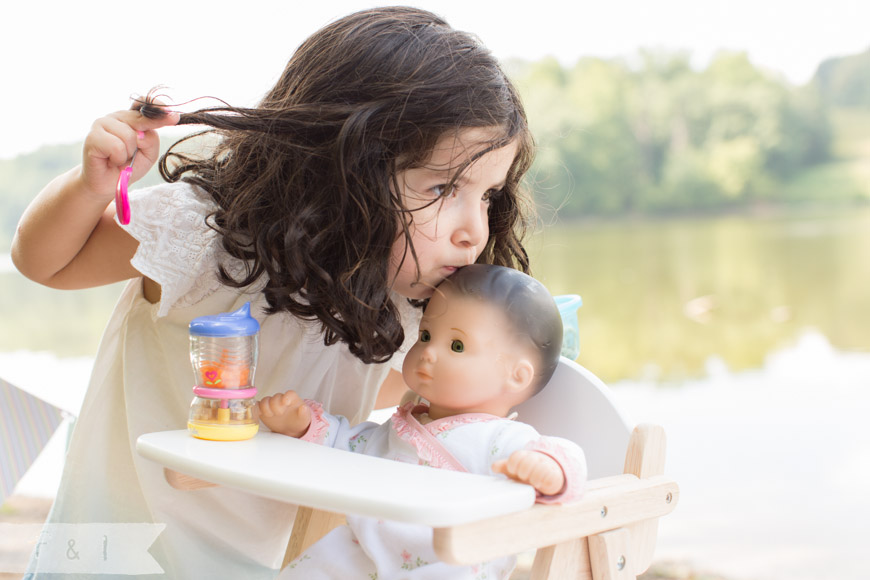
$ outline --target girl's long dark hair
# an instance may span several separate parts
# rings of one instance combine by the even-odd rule
[[[468,128],[495,127],[502,134],[488,146],[489,150],[517,140],[520,146],[503,190],[490,205],[490,238],[478,262],[505,265],[528,272],[528,259],[521,242],[526,224],[526,200],[520,193],[520,181],[532,162],[534,146],[518,94],[492,55],[474,36],[455,30],[437,16],[416,8],[396,7],[361,11],[328,25],[304,42],[291,58],[279,81],[256,108],[215,107],[181,115],[180,124],[206,124],[219,138],[208,154],[197,156],[183,152],[185,138],[173,145],[160,162],[159,171],[168,182],[184,180],[208,192],[219,207],[208,223],[221,234],[225,251],[249,265],[245,275],[236,278],[220,267],[221,282],[233,287],[246,287],[262,279],[270,314],[282,311],[322,323],[325,345],[346,342],[351,353],[366,363],[387,361],[403,342],[404,334],[398,312],[390,297],[389,261],[392,245],[403,235],[407,257],[416,258],[396,177],[397,172],[424,164],[440,137]],[[166,112],[150,95],[140,101],[140,111],[147,116],[161,116]]]

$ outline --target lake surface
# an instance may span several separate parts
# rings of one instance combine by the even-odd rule
[[[609,382],[630,377],[668,382],[704,376],[708,358],[715,355],[733,370],[759,369],[768,353],[790,345],[805,329],[817,329],[839,350],[870,352],[870,208],[845,212],[814,212],[629,223],[623,222],[550,227],[529,244],[536,276],[543,280],[554,294],[581,293],[584,304],[579,314],[582,348],[579,361]]]
[[[535,275],[555,294],[581,294],[584,300],[579,316],[582,347],[579,361],[609,382],[631,378],[669,382],[704,376],[708,358],[716,355],[733,370],[759,369],[768,353],[791,344],[805,329],[817,329],[839,350],[870,352],[870,208],[835,212],[808,211],[765,216],[552,225],[533,235],[528,244]],[[30,282],[13,270],[7,257],[0,259],[0,351],[45,350],[64,356],[92,356],[120,291],[121,285],[73,292],[54,291]]]
[[[867,576],[860,558],[870,534],[870,436],[864,426],[870,405],[870,210],[744,217],[557,225],[534,237],[529,245],[536,274],[554,294],[581,293],[585,302],[579,313],[581,344],[580,362],[607,380],[632,419],[663,424],[668,436],[667,472],[681,484],[681,499],[676,511],[661,521],[657,559],[690,562],[698,568],[739,580],[858,580]],[[80,403],[92,355],[121,287],[62,293],[41,288],[17,276],[0,258],[0,376],[75,414]],[[58,436],[19,486],[19,492],[50,496],[55,491],[65,442]]]

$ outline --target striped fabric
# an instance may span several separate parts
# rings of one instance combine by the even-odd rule
[[[12,493],[17,483],[40,453],[62,420],[61,410],[0,379],[0,506],[4,502],[6,497]]]

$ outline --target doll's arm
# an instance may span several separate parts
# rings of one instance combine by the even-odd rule
[[[542,495],[551,496],[561,493],[565,486],[565,475],[559,463],[550,456],[544,453],[532,450],[517,450],[507,458],[494,462],[491,467],[494,472],[501,473],[514,480],[531,485]]]
[[[537,503],[566,503],[577,499],[582,495],[587,479],[587,466],[583,450],[573,442],[556,437],[539,436],[528,440],[523,446],[504,446],[507,456],[493,463],[492,468],[494,472],[502,473],[515,480],[532,485],[538,493]],[[510,452],[509,448],[517,451]]]
[[[259,418],[271,431],[297,438],[305,435],[311,423],[311,411],[302,398],[295,391],[288,391],[284,393],[263,398],[258,403]]]

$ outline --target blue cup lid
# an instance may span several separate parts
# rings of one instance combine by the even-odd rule
[[[569,314],[573,314],[576,310],[582,306],[582,299],[579,295],[573,294],[571,295],[565,295],[555,296],[554,299],[562,315]]]
[[[250,315],[250,302],[246,302],[240,309],[233,312],[199,317],[192,320],[189,326],[190,335],[216,337],[249,336],[258,333],[260,326],[257,320]]]

